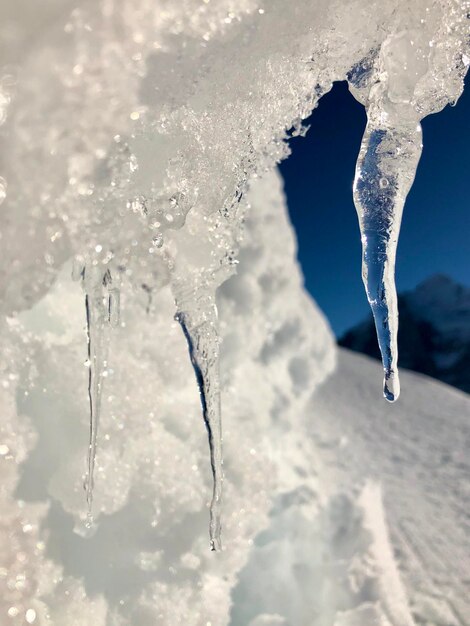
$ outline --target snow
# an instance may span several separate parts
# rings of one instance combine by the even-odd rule
[[[219,290],[218,303],[222,331],[221,360],[222,403],[225,408],[225,497],[222,522],[225,550],[216,557],[208,550],[207,507],[210,497],[210,471],[196,385],[179,325],[173,318],[174,306],[170,289],[162,289],[146,315],[147,293],[134,294],[125,281],[122,290],[122,325],[114,331],[104,383],[93,509],[98,523],[93,535],[86,538],[76,533],[86,517],[82,483],[88,427],[86,324],[81,286],[70,280],[70,266],[65,266],[51,291],[32,308],[11,320],[2,330],[2,352],[8,356],[3,366],[2,406],[5,410],[0,439],[10,452],[0,460],[2,476],[2,509],[6,527],[3,533],[2,562],[15,561],[19,540],[29,539],[32,545],[21,548],[28,558],[27,572],[30,583],[24,590],[9,590],[10,572],[2,580],[1,611],[15,605],[22,614],[31,607],[38,613],[38,623],[47,624],[46,615],[62,626],[85,623],[88,615],[94,615],[94,624],[228,624],[231,591],[251,549],[251,542],[266,523],[274,492],[294,470],[276,467],[285,434],[315,388],[334,367],[334,342],[323,317],[301,288],[301,275],[294,259],[295,243],[287,219],[278,176],[273,174],[254,185],[249,197],[253,209],[246,221],[246,232],[237,273]],[[22,352],[22,367],[17,371],[19,360],[11,351]],[[26,536],[22,530],[25,523],[34,525]],[[43,541],[41,552],[34,546]]]
[[[314,395],[308,408],[299,415],[298,430],[304,429],[301,458],[310,466],[303,474],[303,483],[280,495],[271,511],[269,527],[257,536],[248,566],[242,571],[235,591],[231,625],[256,623],[256,612],[277,616],[273,624],[329,625],[424,624],[436,626],[469,624],[468,556],[470,549],[464,506],[468,496],[469,468],[466,451],[470,428],[468,421],[470,401],[467,395],[420,375],[403,371],[403,395],[398,405],[377,404],[372,401],[381,367],[374,360],[339,349],[337,369]]]
[[[366,476],[382,485],[386,517],[395,553],[416,622],[441,626],[468,624],[470,614],[468,572],[470,548],[465,503],[468,499],[469,467],[467,450],[470,427],[468,421],[470,402],[468,395],[424,376],[408,372],[403,372],[403,394],[398,406],[378,405],[372,402],[375,381],[380,375],[377,363],[371,359],[340,349],[337,369],[313,400],[312,411],[322,416],[320,433],[314,425],[311,430],[323,453],[321,462],[329,467],[327,483],[354,486]],[[338,433],[342,433],[344,446],[335,445]],[[339,381],[348,381],[348,385],[338,385]]]
[[[336,351],[325,319],[304,292],[275,163],[286,156],[288,130],[302,135],[302,122],[335,80],[348,78],[354,95],[367,106],[369,122],[360,155],[368,155],[371,136],[381,139],[372,151],[372,168],[359,158],[355,205],[366,229],[370,211],[377,217],[372,230],[388,239],[371,291],[386,283],[383,317],[390,329],[382,344],[391,400],[397,396],[393,262],[401,212],[419,155],[418,119],[459,98],[466,69],[468,1],[415,2],[326,2],[239,0],[104,0],[79,3],[44,1],[39,9],[21,0],[0,5],[1,222],[0,319],[1,370],[0,481],[1,524],[0,615],[12,623],[109,626],[171,624],[224,626],[242,615],[257,625],[317,619],[319,624],[353,624],[365,619],[380,624],[409,625],[412,618],[388,538],[387,488],[382,506],[379,486],[356,466],[354,489],[339,490],[342,453],[330,463],[338,472],[330,494],[318,451],[332,446],[316,442],[309,425],[325,426],[319,405],[308,406],[311,395],[335,368]],[[274,528],[267,556],[274,555],[279,576],[293,573],[289,594],[272,609],[239,589],[258,554],[257,540]],[[337,411],[345,393],[352,425],[369,408],[368,376],[348,377],[336,383]],[[212,468],[211,546],[218,547],[220,523],[226,549],[211,555],[205,534]],[[347,429],[339,424],[333,438],[347,455]],[[406,154],[406,164],[390,157],[393,148]],[[210,464],[204,440],[204,420],[209,429]],[[314,614],[306,614],[313,584]],[[226,460],[222,462],[221,406]],[[436,406],[426,393],[422,407]],[[82,476],[88,444],[87,475]],[[223,466],[225,500],[221,496]]]
[[[21,374],[2,387],[4,413],[1,441],[10,450],[0,461],[2,477],[3,563],[17,563],[7,566],[0,609],[36,610],[39,624],[129,624],[260,625],[410,625],[413,614],[433,625],[466,624],[468,595],[463,592],[465,562],[455,556],[469,553],[462,512],[465,497],[468,397],[427,379],[404,373],[401,403],[383,406],[375,401],[379,364],[340,350],[337,367],[332,335],[318,310],[302,290],[300,272],[294,261],[295,246],[280,193],[280,179],[272,174],[254,184],[249,197],[251,207],[237,273],[218,291],[222,336],[222,401],[225,408],[225,497],[222,520],[225,549],[214,557],[207,549],[206,508],[210,499],[209,470],[197,394],[178,324],[172,320],[172,298],[167,288],[145,316],[147,297],[123,299],[125,326],[116,330],[119,340],[112,343],[104,396],[95,501],[99,524],[93,537],[84,538],[73,531],[77,516],[86,514],[82,493],[83,451],[87,436],[85,323],[81,291],[65,267],[53,289],[30,310],[23,313],[2,332],[3,349],[23,351]],[[7,583],[25,568],[17,556],[26,554],[28,585],[11,590]]]

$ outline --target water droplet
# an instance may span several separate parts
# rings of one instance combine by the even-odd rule
[[[135,154],[131,154],[129,161],[129,167],[132,174],[138,170],[138,163],[137,158]]]
[[[0,177],[0,205],[2,204],[6,197],[7,193],[7,184],[6,180],[2,177]]]
[[[146,204],[146,199],[142,196],[138,196],[133,199],[128,201],[126,206],[131,209],[135,213],[141,213],[144,217],[148,212]]]
[[[155,247],[160,248],[162,247],[163,243],[163,234],[161,233],[159,233],[153,237],[152,242]]]

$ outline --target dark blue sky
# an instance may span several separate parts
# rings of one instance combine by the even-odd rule
[[[368,307],[361,279],[361,245],[356,213],[352,200],[352,186],[356,160],[366,119],[364,109],[350,94],[345,83],[336,83],[331,92],[324,96],[311,117],[306,121],[311,127],[305,138],[291,139],[292,155],[279,166],[284,179],[290,215],[298,236],[299,258],[304,272],[306,286],[329,319],[334,331],[338,336],[367,315]],[[444,272],[460,282],[470,284],[469,248],[470,244],[470,82],[467,78],[465,91],[455,107],[447,106],[441,113],[423,119],[424,148],[414,184],[405,206],[397,259],[397,285],[399,291],[410,289],[432,274]]]

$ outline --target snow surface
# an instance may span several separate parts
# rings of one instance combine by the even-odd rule
[[[468,453],[470,400],[467,395],[423,376],[408,372],[403,373],[404,393],[399,403],[393,406],[372,402],[382,370],[375,360],[339,349],[337,369],[315,394],[308,408],[300,414],[296,428],[306,428],[300,457],[309,463],[309,480],[278,497],[270,515],[270,525],[255,540],[255,547],[235,589],[231,624],[345,625],[422,624],[440,626],[469,625],[470,610],[468,573],[470,549],[467,512],[469,473]],[[264,620],[254,615],[265,612]]]
[[[360,484],[365,475],[382,485],[386,517],[396,558],[417,624],[457,625],[470,623],[470,593],[468,573],[470,562],[470,537],[468,531],[468,510],[470,467],[468,455],[470,402],[469,395],[420,374],[403,371],[403,394],[397,406],[373,403],[374,384],[380,377],[380,369],[374,360],[339,349],[337,369],[313,400],[310,408],[318,418],[313,421],[310,432],[320,449],[321,465],[326,464],[328,480],[323,481],[335,486]]]

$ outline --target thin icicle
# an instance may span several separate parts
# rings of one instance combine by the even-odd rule
[[[199,389],[204,419],[208,434],[213,482],[213,493],[210,508],[210,539],[211,551],[221,550],[221,504],[223,476],[222,439],[219,370],[219,340],[217,316],[217,310],[212,301],[203,311],[199,311],[196,315],[180,309],[174,318],[180,323],[184,333]]]
[[[103,296],[103,280],[98,277],[89,278],[90,271],[86,268],[84,281],[86,293],[85,298],[88,343],[88,356],[89,376],[88,389],[90,412],[90,426],[89,445],[87,463],[87,473],[85,484],[88,512],[87,526],[91,526],[93,522],[92,512],[94,480],[94,471],[96,455],[97,439],[100,417],[102,381],[102,376],[105,364],[105,353],[106,347],[104,337],[104,327],[108,313],[105,304]]]
[[[111,327],[115,328],[119,326],[120,322],[120,292],[119,288],[115,287],[112,279],[111,272],[108,270],[105,274],[103,281],[103,285],[107,288],[108,292],[108,321]]]
[[[85,265],[78,274],[82,277],[85,294],[86,319],[88,343],[88,358],[89,376],[88,389],[90,412],[90,424],[89,445],[87,459],[87,473],[84,485],[86,491],[87,507],[87,520],[86,525],[89,529],[93,524],[92,508],[93,504],[94,474],[97,444],[97,438],[100,419],[102,386],[103,376],[107,363],[108,343],[109,339],[106,335],[105,331],[107,324],[116,327],[119,323],[119,306],[120,298],[118,289],[113,286],[111,274],[107,269],[105,273],[97,266]],[[73,277],[77,277],[78,269],[75,267]]]
[[[397,297],[395,283],[395,263],[397,246],[404,204],[415,175],[422,148],[421,126],[416,122],[403,123],[395,128],[383,122],[389,117],[385,112],[368,110],[368,122],[364,135],[358,159],[354,184],[354,200],[359,220],[363,250],[362,259],[362,275],[367,295],[374,317],[384,371],[384,397],[392,403],[399,397],[400,389],[397,366],[398,358],[397,342],[398,320]]]

